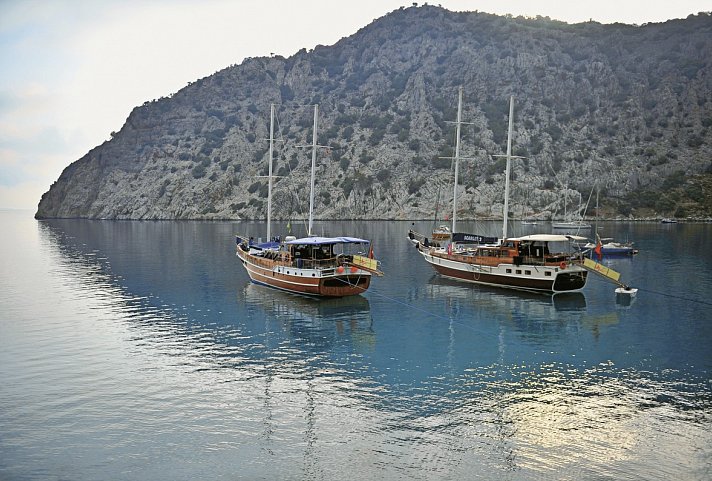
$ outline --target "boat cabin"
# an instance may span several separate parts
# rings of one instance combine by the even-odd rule
[[[493,265],[505,262],[519,265],[524,264],[535,265],[559,264],[571,259],[571,252],[563,251],[552,253],[550,249],[550,243],[569,242],[574,240],[574,236],[562,235],[539,234],[507,239],[496,245],[476,245],[472,246],[458,245],[452,250],[452,255],[461,256],[463,261]]]

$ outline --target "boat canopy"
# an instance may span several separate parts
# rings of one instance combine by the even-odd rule
[[[273,250],[278,250],[280,245],[279,242],[265,242],[257,244],[252,244],[251,247],[255,247],[259,249],[266,250],[272,249]]]
[[[510,238],[506,240],[537,242],[535,241],[544,242],[562,242],[576,240],[586,240],[586,237],[572,235],[554,234],[535,234],[531,235],[528,235],[515,238]]]
[[[351,237],[318,237],[310,237],[291,240],[285,242],[285,244],[294,245],[313,245],[348,244],[352,243],[357,244],[361,243],[366,244],[371,243],[367,240]]]

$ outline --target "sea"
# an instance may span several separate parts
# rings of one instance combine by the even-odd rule
[[[635,257],[604,258],[601,263],[621,273],[621,280],[639,290],[635,299],[617,297],[614,285],[593,273],[583,292],[549,296],[475,286],[438,277],[406,240],[408,229],[429,232],[432,221],[346,221],[317,223],[318,234],[356,236],[372,240],[385,277],[375,278],[366,294],[335,300],[313,300],[252,284],[235,255],[235,234],[266,235],[264,222],[34,220],[32,212],[0,210],[0,479],[4,481],[49,480],[654,480],[711,480],[712,468],[712,223],[601,222],[601,236],[634,242],[640,251]],[[498,222],[460,222],[459,229],[491,236],[500,233]],[[508,233],[552,232],[549,224],[525,227],[513,223]],[[298,236],[305,226],[293,219],[288,226]],[[274,223],[273,232],[287,232],[287,223]]]

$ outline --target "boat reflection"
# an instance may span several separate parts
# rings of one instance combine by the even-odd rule
[[[297,339],[308,339],[312,346],[323,346],[331,343],[338,338],[351,340],[354,346],[371,350],[375,344],[375,336],[368,298],[359,295],[337,298],[313,298],[276,290],[268,287],[250,283],[238,295],[238,300],[243,300],[248,307],[260,309],[265,318],[281,322],[288,329],[290,337]]]
[[[474,288],[467,284],[437,275],[433,275],[428,282],[427,288],[430,295],[434,298],[441,298],[448,297],[457,299],[470,300],[480,305],[490,306],[499,310],[510,310],[521,309],[526,306],[527,310],[534,310],[543,315],[550,315],[557,311],[585,311],[587,306],[585,295],[581,292],[569,292],[554,294],[544,294],[526,291],[515,291],[486,286],[478,286]]]
[[[552,342],[556,339],[566,337],[568,333],[582,329],[590,332],[594,339],[598,339],[603,330],[620,322],[618,310],[609,310],[604,306],[588,307],[585,295],[581,292],[564,293],[548,295],[479,286],[475,289],[456,281],[435,275],[427,281],[426,296],[434,302],[444,302],[449,311],[462,318],[473,317],[500,323],[512,332],[518,333],[521,340],[529,343],[538,344]]]
[[[629,309],[634,303],[637,297],[623,294],[618,294],[617,292],[615,301],[617,306],[622,309]]]

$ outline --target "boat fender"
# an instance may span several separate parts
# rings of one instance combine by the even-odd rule
[[[559,268],[563,270],[566,269],[567,265],[566,262],[561,261]]]
[[[341,274],[343,273],[345,269],[344,270],[344,266],[338,266],[337,269],[337,273]]]
[[[353,273],[357,272],[358,269],[354,266],[353,265],[350,269],[351,273]]]

